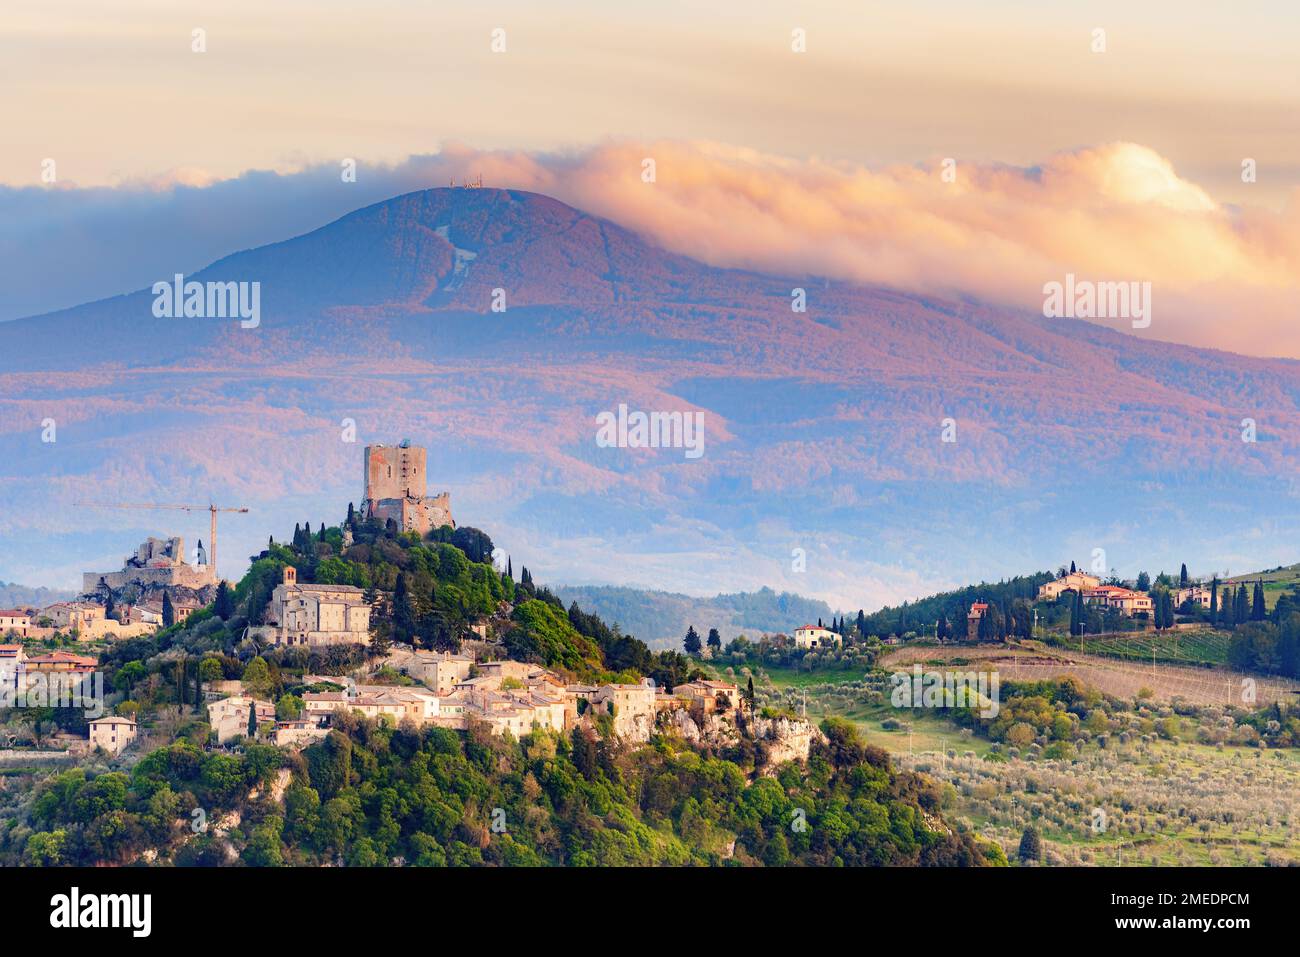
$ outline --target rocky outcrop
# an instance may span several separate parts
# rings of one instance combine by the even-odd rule
[[[660,722],[662,732],[674,734],[695,745],[721,748],[734,747],[747,738],[760,746],[761,764],[759,774],[772,775],[782,765],[791,761],[806,761],[814,741],[825,741],[821,731],[809,722],[795,718],[781,717],[768,718],[759,716],[745,719],[739,723],[729,713],[705,715],[693,714],[681,708],[662,714]]]

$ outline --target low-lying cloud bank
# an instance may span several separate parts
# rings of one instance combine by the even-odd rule
[[[1081,281],[1151,283],[1151,325],[1136,334],[1249,354],[1300,357],[1300,324],[1295,321],[1300,283],[1300,216],[1293,200],[1281,211],[1221,206],[1151,149],[1121,142],[1054,155],[1032,169],[958,162],[879,169],[785,158],[712,143],[660,142],[649,144],[611,143],[568,154],[478,151],[456,145],[391,166],[358,164],[356,182],[343,182],[339,163],[324,163],[289,173],[253,172],[217,183],[195,168],[113,188],[0,188],[0,319],[9,319],[144,287],[161,276],[193,271],[229,252],[298,235],[373,201],[482,174],[485,184],[539,191],[645,234],[670,249],[715,264],[795,276],[812,275],[881,284],[936,296],[965,296],[1040,312],[1046,284],[1072,274]],[[1123,318],[1111,325],[1133,331]]]

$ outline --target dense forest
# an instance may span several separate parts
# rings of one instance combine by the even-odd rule
[[[883,638],[892,635],[935,635],[937,626],[941,631],[946,624],[949,634],[965,635],[967,611],[973,603],[979,601],[989,603],[996,613],[996,618],[1006,622],[1004,634],[1012,631],[1013,608],[1024,608],[1036,598],[1039,587],[1057,577],[1049,572],[1040,572],[1031,575],[1019,576],[996,583],[984,583],[934,595],[898,606],[888,606],[861,619],[865,624],[865,635]],[[990,621],[989,625],[996,628],[996,621]]]

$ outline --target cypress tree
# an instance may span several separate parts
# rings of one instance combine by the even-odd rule
[[[693,626],[688,626],[688,630],[684,639],[684,649],[687,654],[693,656],[698,656],[701,650],[701,641],[698,634]]]
[[[1218,592],[1218,580],[1216,575],[1212,580],[1211,592],[1210,615],[1210,623],[1212,627],[1218,627],[1219,621]]]
[[[227,582],[223,579],[218,586],[216,598],[214,604],[214,614],[223,621],[228,620],[233,613],[233,599],[231,591]]]
[[[1254,587],[1251,619],[1257,621],[1265,620],[1266,616],[1266,610],[1265,595],[1262,580],[1257,580]]]
[[[1037,863],[1043,859],[1043,851],[1040,838],[1033,826],[1027,826],[1022,835],[1018,850],[1018,857],[1024,863]]]
[[[162,606],[162,617],[164,627],[170,627],[175,624],[175,612],[168,592],[164,591]]]
[[[1187,567],[1185,563],[1181,564],[1180,581],[1180,587],[1186,588],[1189,580]]]
[[[256,738],[257,729],[256,700],[250,700],[250,707],[248,729],[248,738]]]

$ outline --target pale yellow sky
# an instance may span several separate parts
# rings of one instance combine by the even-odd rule
[[[480,148],[558,149],[587,146],[610,138],[705,139],[787,156],[880,165],[952,156],[961,161],[1033,164],[1060,150],[1120,140],[1148,145],[1221,202],[1277,206],[1300,177],[1300,142],[1294,122],[1300,99],[1300,15],[1291,3],[1045,2],[1041,0],[781,3],[762,0],[717,3],[485,2],[227,0],[219,6],[182,0],[136,0],[110,5],[94,0],[7,0],[0,15],[1,101],[6,147],[0,154],[0,184],[38,184],[43,158],[54,158],[63,184],[110,185],[190,168],[224,179],[249,169],[287,169],[343,157],[392,162],[454,140]],[[1239,165],[1246,156],[1259,161],[1259,182],[1243,185]],[[192,29],[206,29],[207,53],[191,53]],[[806,29],[807,53],[791,52],[791,32]],[[505,29],[506,53],[491,52],[491,30]],[[1106,31],[1106,53],[1090,52],[1095,27]]]

